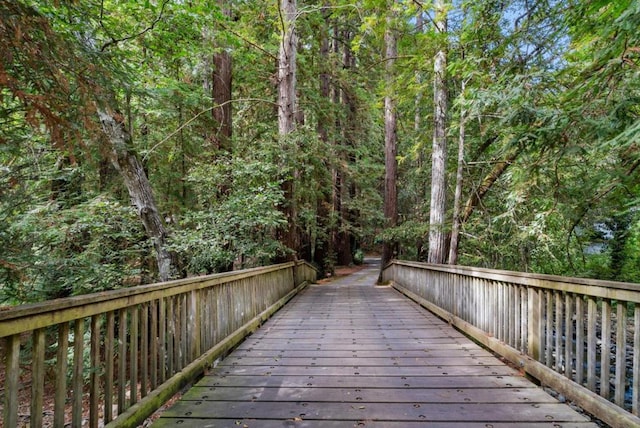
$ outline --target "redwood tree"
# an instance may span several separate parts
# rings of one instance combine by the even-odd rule
[[[397,55],[397,41],[394,29],[394,14],[390,11],[387,17],[384,39],[385,43],[386,77],[386,91],[384,101],[385,159],[384,204],[385,227],[389,228],[396,227],[398,218],[397,197],[397,138],[396,129],[397,125],[396,108],[393,89],[395,78],[395,59]],[[385,241],[383,247],[379,283],[382,279],[382,269],[392,259],[395,246],[393,242]]]
[[[280,6],[281,22],[281,36],[278,60],[278,71],[277,75],[278,91],[277,109],[278,115],[278,132],[284,151],[291,148],[289,139],[296,126],[296,70],[297,38],[295,27],[297,8],[296,0],[281,0]],[[290,255],[286,256],[285,259],[295,259],[298,248],[298,239],[296,222],[295,180],[292,174],[284,180],[282,185],[285,201],[281,208],[287,220],[287,224],[281,232],[280,240],[287,247],[294,252]]]
[[[445,228],[446,202],[446,160],[447,144],[446,137],[447,125],[446,121],[448,108],[447,103],[446,75],[447,61],[446,43],[447,23],[447,12],[444,0],[435,0],[435,25],[438,33],[442,38],[440,48],[436,54],[434,61],[434,123],[432,157],[432,168],[429,237],[428,263],[445,263],[447,234]]]

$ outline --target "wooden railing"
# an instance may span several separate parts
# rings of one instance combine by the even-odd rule
[[[465,267],[394,261],[384,269],[383,279],[392,282],[395,287],[521,368],[611,426],[640,426],[639,410],[640,380],[640,285]]]
[[[136,426],[183,387],[194,380],[210,365],[257,327],[308,282],[315,279],[315,268],[303,262],[292,263],[142,286],[16,307],[0,313],[0,336],[5,338],[2,352],[6,357],[4,369],[3,427],[8,428],[28,425],[32,427],[51,426]]]

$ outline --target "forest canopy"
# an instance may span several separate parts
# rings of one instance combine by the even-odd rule
[[[298,259],[312,261],[324,275],[338,266],[361,262],[366,252],[406,259],[635,282],[640,282],[640,32],[640,3],[630,0],[411,0],[309,1],[173,0],[0,0],[0,304],[17,304]]]

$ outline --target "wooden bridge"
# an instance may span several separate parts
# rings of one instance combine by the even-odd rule
[[[194,387],[152,427],[276,427],[289,426],[322,427],[381,426],[387,427],[428,426],[459,427],[514,426],[556,423],[573,427],[595,427],[589,420],[553,398],[506,364],[476,344],[445,322],[389,287],[374,287],[379,271],[376,265],[333,283],[309,287],[251,336]]]
[[[372,265],[357,273],[327,284],[310,284],[316,274],[310,265],[300,262],[139,287],[0,311],[0,337],[4,337],[3,427],[137,426],[185,385],[201,379],[156,421],[152,427],[347,427],[358,426],[385,427],[425,426],[434,427],[596,427],[587,415],[554,398],[530,380],[552,387],[561,401],[569,399],[611,427],[637,427],[640,373],[640,289],[637,285],[470,268],[402,262],[394,262],[384,270],[388,286],[374,286],[379,267]]]

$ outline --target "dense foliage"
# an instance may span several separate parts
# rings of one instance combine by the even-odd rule
[[[176,276],[216,272],[287,260],[294,256],[314,262],[323,272],[361,259],[363,252],[379,251],[383,242],[392,243],[398,257],[424,260],[428,249],[432,138],[434,133],[434,56],[446,46],[446,87],[448,92],[445,232],[457,222],[461,229],[456,261],[461,264],[640,282],[640,223],[638,171],[640,164],[640,5],[633,0],[470,1],[299,0],[294,26],[297,38],[296,126],[284,136],[278,129],[278,57],[284,32],[282,11],[278,1],[195,0],[187,2],[168,0],[0,0],[0,302],[16,304],[146,283],[158,280],[157,251],[166,243]],[[384,96],[392,98],[397,120],[397,226],[384,228]],[[126,162],[138,162],[149,183],[161,228],[154,234],[142,220],[146,210],[130,202],[132,187],[125,187]],[[231,67],[231,99],[220,102],[219,82],[222,60]],[[453,219],[457,152],[463,142],[460,211]],[[121,127],[125,149],[118,154],[114,136],[105,131],[103,111]],[[397,44],[397,57],[385,57],[385,31],[393,29]],[[446,31],[437,27],[435,6],[448,21]],[[218,114],[230,114],[228,133]],[[290,225],[297,239],[283,239]]]

